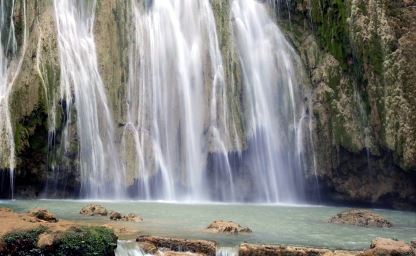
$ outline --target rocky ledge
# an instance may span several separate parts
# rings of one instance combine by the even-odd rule
[[[285,246],[279,245],[258,245],[244,243],[240,245],[238,255],[241,256],[267,256],[271,255],[282,256],[324,256],[322,255],[329,256],[349,256],[356,255],[360,252],[348,251],[343,251],[339,250],[333,251],[326,249],[320,249],[304,247]]]
[[[353,209],[351,210],[344,211],[332,217],[329,221],[329,223],[340,224],[347,224],[359,226],[370,227],[376,227],[385,228],[383,227],[389,228],[393,226],[391,222],[387,220],[383,217],[368,210],[358,209]]]
[[[243,227],[239,224],[232,221],[229,221],[217,220],[213,222],[205,229],[208,231],[218,233],[230,233],[234,234],[243,233],[251,233],[252,231],[251,229],[247,227]]]
[[[416,254],[416,249],[403,241],[394,240],[390,239],[382,238],[378,238],[372,242],[369,249],[360,254],[359,256],[386,256],[390,255],[395,256],[415,256]]]
[[[416,256],[416,250],[411,245],[407,244],[403,241],[399,241],[383,238],[378,238],[372,242],[368,250],[360,251],[350,251],[338,250],[320,249],[305,247],[286,246],[278,245],[258,245],[245,243],[240,245],[238,255],[241,256],[313,256]]]
[[[171,238],[162,237],[154,236],[139,236],[136,240],[141,248],[147,253],[152,254],[156,254],[156,251],[165,251],[164,254],[165,256],[167,251],[169,255],[177,255],[177,253],[191,253],[203,255],[214,256],[216,255],[216,249],[217,245],[215,241],[201,240],[194,240]]]

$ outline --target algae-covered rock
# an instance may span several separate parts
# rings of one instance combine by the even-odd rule
[[[229,221],[217,220],[208,225],[209,226],[205,229],[212,232],[221,233],[230,233],[234,234],[243,233],[251,233],[252,231],[251,229],[247,227],[243,227],[239,224],[232,221]]]
[[[369,249],[358,255],[363,256],[387,256],[391,255],[392,256],[412,256],[416,255],[416,253],[409,244],[408,244],[403,241],[394,240],[385,238],[378,238],[374,240],[373,240],[371,244]]]
[[[95,255],[112,256],[116,247],[117,241],[117,237],[112,230],[104,227],[78,227],[74,226],[64,230],[59,230],[51,229],[41,226],[33,229],[18,231],[14,231],[6,234],[1,238],[0,247],[0,255],[23,255],[28,256],[43,255],[66,256],[77,256],[82,255],[91,256]]]
[[[38,219],[49,222],[58,222],[58,220],[53,213],[52,213],[46,209],[40,208],[35,208],[30,210],[29,209],[29,214],[30,214],[37,218]]]
[[[83,255],[100,255],[107,256],[114,255],[114,251],[117,245],[117,237],[112,230],[104,227],[74,227],[72,228],[57,236],[57,237],[53,244],[51,253],[56,256]]]
[[[148,243],[152,244],[159,249],[165,249],[177,252],[184,252],[199,253],[205,255],[216,255],[216,248],[217,244],[213,241],[203,240],[190,240],[186,239],[170,238],[154,236],[140,236],[135,240],[140,243]]]
[[[329,221],[330,223],[339,224],[347,224],[368,227],[385,227],[389,228],[394,225],[389,221],[383,217],[368,210],[358,209],[353,209],[351,210],[344,211],[332,217]]]
[[[80,210],[80,214],[90,216],[107,216],[108,214],[108,212],[106,208],[101,205],[95,204],[88,204],[88,205],[84,207]]]

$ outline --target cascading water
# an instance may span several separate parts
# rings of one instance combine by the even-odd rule
[[[12,127],[10,118],[9,103],[9,97],[11,90],[11,85],[9,79],[9,72],[8,68],[9,64],[9,59],[7,55],[13,55],[16,51],[16,41],[14,35],[14,28],[12,24],[10,15],[8,15],[7,8],[13,8],[5,1],[0,2],[0,167],[4,166],[10,170],[10,182],[11,192],[13,195],[13,175],[13,171],[15,167],[15,148]]]
[[[266,5],[253,0],[233,0],[231,13],[234,38],[243,74],[243,118],[246,123],[245,131],[248,143],[246,148],[238,147],[233,119],[230,115],[227,91],[230,85],[225,83],[222,57],[219,48],[214,17],[209,0],[157,1],[144,2],[132,0],[134,32],[131,37],[129,56],[129,80],[127,86],[128,121],[124,128],[122,142],[123,162],[129,177],[138,177],[133,182],[137,189],[136,194],[145,199],[243,201],[274,202],[300,200],[303,190],[303,165],[305,165],[303,139],[308,121],[308,108],[298,84],[296,69],[298,57],[277,26],[269,16]],[[229,158],[235,150],[237,157]],[[246,179],[242,185],[241,176]]]
[[[15,151],[15,146],[13,129],[11,121],[11,115],[9,107],[9,98],[12,91],[12,87],[21,68],[26,48],[26,1],[22,2],[23,11],[22,24],[23,28],[22,41],[20,52],[21,57],[16,59],[18,51],[18,46],[15,34],[15,26],[13,20],[15,1],[1,1],[0,4],[0,169],[4,168],[9,169],[11,199],[14,198],[14,170],[16,166]]]
[[[107,197],[122,196],[124,192],[124,173],[119,163],[119,159],[114,140],[115,136],[111,112],[108,106],[105,89],[98,69],[96,52],[93,34],[94,17],[96,1],[77,1],[55,0],[54,4],[58,34],[58,40],[61,74],[61,103],[65,111],[66,127],[64,132],[65,144],[65,149],[69,149],[74,139],[78,140],[79,160],[79,167],[81,175],[81,192],[83,196],[94,197]],[[76,134],[69,128],[76,117]]]
[[[225,147],[225,143],[231,143],[228,130],[227,101],[221,55],[219,49],[213,13],[208,0],[160,1],[151,1],[144,5],[137,1],[133,0],[133,22],[135,27],[130,50],[130,75],[127,87],[128,95],[128,123],[124,128],[123,145],[126,149],[129,142],[134,141],[133,150],[133,160],[136,164],[131,172],[139,171],[138,193],[145,198],[208,200],[208,185],[205,181],[205,173],[208,150],[217,150],[222,156],[229,185],[232,189],[232,178]]]
[[[240,58],[242,68],[244,88],[243,106],[245,114],[246,128],[249,144],[247,158],[252,177],[253,184],[257,191],[256,200],[272,202],[295,201],[302,197],[303,189],[303,161],[302,156],[303,150],[302,139],[304,122],[302,121],[307,113],[301,92],[298,86],[298,76],[295,65],[299,58],[278,27],[269,16],[265,5],[253,0],[234,0],[232,4],[232,12],[234,35]]]

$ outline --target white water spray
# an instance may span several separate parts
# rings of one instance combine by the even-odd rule
[[[246,130],[249,140],[249,152],[247,156],[258,201],[279,202],[285,201],[292,202],[300,199],[302,195],[303,185],[302,161],[301,157],[303,149],[302,141],[303,131],[302,131],[305,109],[298,81],[299,75],[296,70],[295,63],[299,61],[297,55],[278,27],[268,15],[266,5],[254,0],[234,0],[232,6],[232,13],[235,42],[237,46],[243,71],[244,91],[243,106],[246,118]]]
[[[229,184],[232,184],[232,175],[228,162],[225,144],[229,142],[226,93],[221,55],[219,49],[214,17],[208,0],[160,1],[153,1],[144,6],[137,1],[132,0],[135,31],[131,40],[128,91],[128,124],[125,129],[129,129],[135,142],[135,159],[139,163],[139,176],[141,181],[138,186],[143,188],[146,198],[160,197],[168,200],[177,199],[208,200],[207,185],[205,181],[205,172],[208,150],[216,151],[222,154],[228,174]],[[148,179],[150,175],[159,177],[152,181]]]

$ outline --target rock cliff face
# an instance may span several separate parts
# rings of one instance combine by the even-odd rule
[[[416,82],[414,73],[410,70],[415,67],[414,49],[416,45],[414,28],[416,18],[415,1],[361,1],[314,0],[310,1],[291,1],[290,5],[280,6],[280,21],[300,53],[310,76],[311,85],[313,89],[313,107],[316,120],[315,124],[317,156],[319,169],[318,174],[322,191],[321,197],[333,200],[387,205],[395,207],[403,207],[403,203],[414,208],[416,202],[415,179],[415,137],[416,125],[414,111],[416,104],[414,95]]]
[[[416,203],[416,77],[414,70],[416,66],[416,4],[414,0],[389,1],[385,0],[293,0],[281,5],[277,4],[278,20],[302,58],[308,75],[307,79],[312,95],[314,122],[314,135],[318,181],[321,189],[321,199],[345,202],[379,204],[395,207],[414,207]],[[60,139],[64,117],[65,102],[59,101],[59,63],[53,0],[16,0],[14,18],[19,50],[15,62],[21,61],[21,68],[14,83],[10,101],[17,159],[16,176],[16,191],[22,196],[35,196],[49,187],[62,187],[62,192],[54,196],[76,195],[79,190],[79,176],[76,157],[78,153],[77,141],[67,145],[65,154]],[[97,1],[94,31],[100,70],[117,126],[123,127],[126,121],[126,94],[124,85],[128,78],[128,50],[130,10],[130,2],[118,0]],[[230,104],[229,109],[236,125],[236,133],[240,138],[231,138],[245,147],[245,141],[239,101],[242,96],[241,68],[233,48],[230,11],[231,1],[212,0],[212,3],[227,81],[235,86],[227,91]],[[306,176],[314,183],[314,173],[310,172]],[[74,123],[68,132],[77,133]],[[4,163],[0,163],[0,169],[8,168]],[[3,189],[3,196],[7,196],[7,189]],[[234,145],[227,150],[233,151]]]

